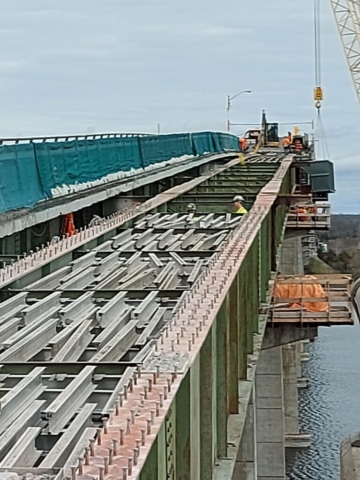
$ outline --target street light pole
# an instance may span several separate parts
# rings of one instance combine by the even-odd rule
[[[227,120],[227,131],[230,131],[231,123],[229,117],[229,113],[231,106],[231,101],[238,97],[239,96],[246,93],[249,94],[253,93],[252,92],[251,90],[246,90],[242,91],[233,96],[228,95],[227,98],[227,111],[228,115]]]

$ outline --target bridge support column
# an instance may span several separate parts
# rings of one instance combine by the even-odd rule
[[[236,462],[234,473],[232,480],[256,480],[257,478],[256,444],[256,420],[254,398],[255,398],[254,391],[254,387],[250,398],[246,414],[243,433],[242,435]]]
[[[256,373],[255,392],[256,418],[256,445],[257,467],[257,480],[285,480],[284,418],[283,391],[282,364],[282,347],[277,347],[266,350],[262,350],[260,355]]]
[[[302,376],[302,354],[305,353],[304,350],[304,345],[310,341],[308,340],[302,340],[304,341],[297,342],[296,345],[296,352],[297,374],[297,380],[298,388],[307,388],[309,384],[309,380],[306,378]]]
[[[294,343],[282,347],[283,388],[284,396],[285,435],[285,446],[292,448],[308,447],[310,444],[310,435],[302,434],[299,427],[299,409],[298,386],[298,354],[299,348],[298,343]]]

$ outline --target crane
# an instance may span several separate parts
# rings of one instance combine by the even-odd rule
[[[333,11],[347,61],[358,100],[360,104],[360,15],[360,0],[330,0],[331,6]],[[360,278],[352,284],[351,295],[351,303],[360,322],[360,299],[358,295],[360,288]]]
[[[360,103],[360,0],[330,0],[331,6],[333,11],[347,61],[359,103]]]

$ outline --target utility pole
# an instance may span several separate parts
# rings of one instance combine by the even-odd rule
[[[246,94],[250,94],[253,92],[250,90],[244,90],[233,96],[228,95],[227,98],[227,131],[230,131],[231,127],[231,123],[229,117],[229,112],[232,105],[231,106],[231,101],[238,97],[239,96],[246,93]]]

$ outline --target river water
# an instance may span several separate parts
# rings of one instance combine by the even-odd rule
[[[291,480],[340,480],[340,442],[347,436],[360,430],[360,329],[357,325],[353,327],[340,327],[320,328],[318,338],[312,343],[307,345],[306,349],[310,354],[310,361],[302,364],[303,377],[309,378],[311,383],[308,388],[299,391],[300,399],[300,424],[303,431],[312,435],[312,445],[308,449],[293,451],[287,458],[287,474]]]

